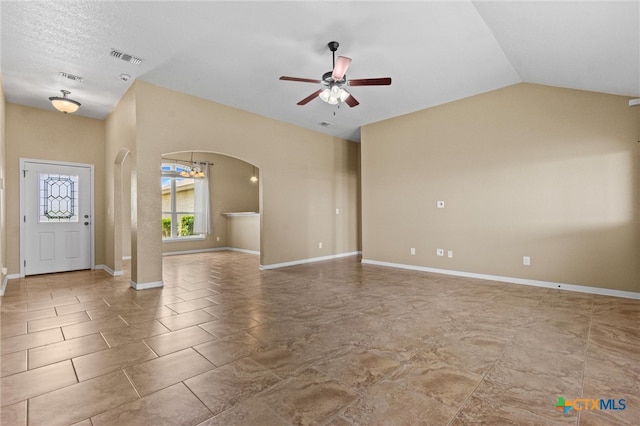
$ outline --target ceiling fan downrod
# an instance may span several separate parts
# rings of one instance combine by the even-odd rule
[[[339,46],[339,43],[336,41],[332,41],[328,43],[328,46],[333,56],[333,64],[332,69],[335,68],[335,53],[337,50]]]

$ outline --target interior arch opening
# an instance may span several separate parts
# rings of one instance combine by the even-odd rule
[[[162,223],[157,225],[163,228],[162,249],[163,255],[225,250],[241,251],[257,255],[261,253],[261,213],[260,169],[255,165],[240,159],[220,153],[196,151],[181,151],[162,154],[161,194],[162,200]]]
[[[113,186],[113,238],[113,258],[112,262],[113,266],[113,275],[118,276],[123,275],[125,267],[123,260],[127,260],[131,258],[131,182],[130,151],[126,148],[121,148],[118,152],[114,161]]]

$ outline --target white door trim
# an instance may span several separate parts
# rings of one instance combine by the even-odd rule
[[[26,213],[26,199],[24,178],[23,174],[25,169],[26,163],[37,163],[41,164],[89,168],[90,174],[90,186],[91,190],[90,205],[90,215],[91,219],[90,226],[90,269],[95,269],[95,195],[94,164],[53,161],[27,158],[19,158],[19,164],[20,166],[19,171],[21,175],[19,180],[20,192],[20,214],[19,218],[20,228],[20,278],[25,277],[25,270],[26,226],[24,220]]]

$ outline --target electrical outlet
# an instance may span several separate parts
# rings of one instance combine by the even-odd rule
[[[318,247],[318,248],[322,249],[320,248],[323,248],[323,243],[321,242],[319,242]]]
[[[410,248],[410,253],[411,255],[415,255],[416,253],[416,252],[415,248]]]
[[[218,236],[216,236],[216,241],[220,242],[218,241],[220,241],[220,237]]]
[[[531,260],[529,256],[523,256],[523,265],[528,266],[532,265],[531,264]]]
[[[444,208],[445,206],[445,202],[443,201],[437,201],[437,208]]]
[[[453,252],[452,250],[448,250],[447,255],[448,258],[453,258]]]
[[[444,256],[444,249],[442,249],[438,248],[436,251],[437,256]]]

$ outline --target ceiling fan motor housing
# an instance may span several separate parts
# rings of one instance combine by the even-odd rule
[[[329,86],[334,83],[335,83],[341,86],[347,82],[346,73],[341,80],[335,81],[332,76],[333,72],[334,71],[329,71],[325,73],[324,73],[322,77],[322,84]]]

